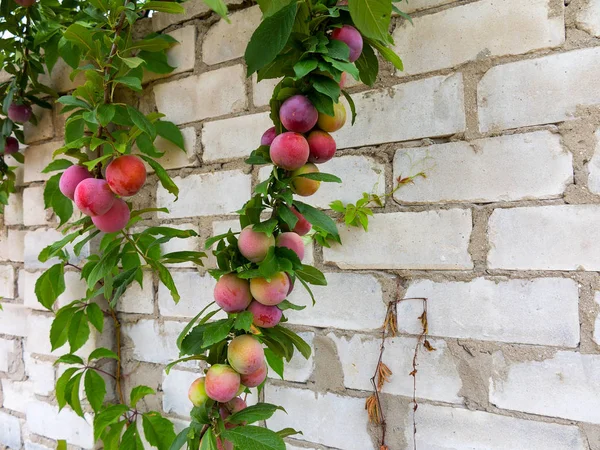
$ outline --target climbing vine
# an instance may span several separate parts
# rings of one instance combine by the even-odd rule
[[[167,367],[189,360],[204,361],[208,370],[190,388],[192,424],[176,437],[172,423],[156,411],[145,411],[138,402],[155,391],[146,386],[137,386],[125,397],[121,364],[121,326],[117,310],[122,295],[134,282],[142,286],[144,270],[154,272],[176,302],[180,298],[167,264],[189,262],[201,265],[206,253],[193,251],[163,253],[162,246],[172,240],[198,236],[194,231],[162,226],[144,226],[144,221],[167,209],[135,209],[129,199],[143,189],[149,166],[164,188],[177,198],[179,190],[159,161],[163,154],[155,145],[157,136],[167,140],[184,151],[182,132],[159,112],[144,113],[131,102],[131,92],[141,92],[145,72],[166,74],[172,71],[165,52],[177,42],[168,35],[154,34],[138,39],[133,31],[136,22],[150,11],[183,13],[181,4],[167,1],[91,0],[82,4],[52,1],[18,0],[29,7],[13,9],[25,26],[23,38],[38,46],[36,53],[15,54],[15,75],[6,92],[23,103],[42,104],[44,95],[54,95],[36,81],[46,65],[50,71],[60,56],[71,69],[71,80],[78,76],[85,80],[75,91],[56,99],[66,117],[65,140],[44,172],[53,174],[45,185],[44,204],[56,212],[64,238],[42,250],[38,259],[50,267],[36,281],[35,291],[41,305],[56,313],[49,335],[53,351],[68,346],[68,352],[56,360],[67,367],[56,382],[56,399],[61,409],[67,405],[82,417],[87,407],[79,393],[83,392],[94,417],[94,437],[106,449],[142,449],[142,435],[153,448],[177,450],[187,443],[188,449],[285,449],[283,438],[299,431],[289,429],[276,431],[254,425],[271,417],[281,407],[263,402],[249,407],[239,395],[263,386],[269,368],[283,378],[283,366],[297,350],[308,359],[311,349],[296,333],[284,326],[287,316],[305,308],[285,300],[292,289],[304,288],[313,296],[309,285],[326,285],[325,277],[317,268],[302,263],[305,234],[324,247],[340,240],[334,219],[299,199],[314,194],[322,182],[341,182],[336,176],[320,172],[317,165],[332,158],[337,148],[332,134],[347,122],[343,96],[354,124],[356,113],[352,98],[344,89],[346,76],[373,85],[380,67],[375,51],[401,69],[402,62],[389,48],[392,1],[259,0],[264,17],[249,44],[245,55],[249,76],[256,72],[259,79],[280,78],[270,104],[274,127],[266,131],[261,143],[246,162],[253,165],[274,164],[270,175],[256,187],[253,196],[238,213],[242,231],[213,237],[206,242],[206,249],[213,248],[219,268],[209,271],[217,280],[214,301],[190,322],[176,341],[182,356]],[[57,309],[56,300],[66,289],[64,273],[69,270],[77,271],[88,288],[85,296]],[[114,330],[115,348],[96,348],[84,358],[80,351],[93,333]],[[36,22],[45,34],[45,60],[40,55],[38,34],[29,36]],[[221,0],[210,0],[205,3],[223,16],[227,11]],[[35,17],[53,11],[52,21],[35,22]],[[116,399],[107,393],[107,380],[115,385]],[[367,218],[366,201],[356,209]],[[222,310],[227,318],[212,319]],[[361,214],[356,215],[360,224],[366,228]]]

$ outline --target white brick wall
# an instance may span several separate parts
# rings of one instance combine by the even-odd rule
[[[48,225],[52,224],[47,218],[47,212],[44,208],[40,208],[40,205],[44,205],[44,199],[43,195],[44,191],[44,186],[34,186],[23,189],[23,223],[25,226]]]
[[[427,179],[419,178],[412,184],[404,185],[395,194],[395,198],[404,203],[471,202],[487,202],[553,198],[561,196],[573,177],[572,155],[561,147],[559,135],[542,131],[538,132],[485,139],[469,142],[456,142],[417,148],[401,149],[396,152],[394,163],[394,178],[412,176],[422,171],[426,174]]]
[[[600,423],[600,379],[598,375],[600,368],[600,355],[584,355],[580,353],[560,351],[554,357],[535,361],[526,361],[512,364],[501,356],[494,355],[494,372],[490,381],[490,402],[500,408],[574,420],[596,424]]]
[[[489,227],[490,249],[488,260],[490,268],[498,268],[524,270],[598,270],[600,266],[600,242],[590,237],[595,235],[597,222],[600,218],[600,207],[589,205],[566,205],[562,206],[545,206],[495,210],[490,218]]]
[[[68,409],[64,409],[58,413],[58,408],[43,402],[37,401],[32,401],[28,403],[26,417],[30,432],[54,439],[66,439],[70,444],[89,449],[93,448],[93,442],[92,418],[88,413],[84,418],[78,417],[75,413]]]
[[[61,232],[54,229],[38,229],[34,231],[29,231],[25,234],[24,243],[24,254],[25,268],[30,269],[47,268],[59,262],[58,258],[52,258],[44,263],[40,262],[38,258],[39,254],[44,248],[53,243],[64,238]],[[89,253],[89,242],[83,246],[79,257],[75,256],[72,243],[64,247],[71,257],[70,262],[76,265],[87,257]]]
[[[16,358],[16,347],[17,341],[14,340],[0,339],[0,372],[8,372],[11,370],[13,365]]]
[[[10,448],[20,448],[21,444],[21,428],[19,419],[16,417],[0,411],[0,443]]]
[[[489,57],[525,53],[532,50],[560,45],[565,40],[564,19],[563,14],[551,14],[551,8],[554,4],[553,0],[530,0],[526,2],[518,0],[506,0],[500,3],[493,0],[484,0],[474,4],[459,6],[413,19],[413,25],[406,21],[394,31],[395,49],[402,57],[405,69],[398,74],[410,75],[458,66],[466,62]]]
[[[25,164],[24,162],[23,181],[26,183],[36,181],[44,181],[49,179],[54,173],[42,173],[42,171],[52,160],[52,156],[53,152],[62,146],[62,142],[56,141],[46,143],[28,147],[24,152]]]
[[[18,304],[13,304],[2,302],[2,314],[0,314],[0,334],[16,336],[27,336],[27,321],[28,309]]]
[[[478,87],[478,97],[480,128],[482,132],[500,130],[525,126],[560,122],[574,118],[578,106],[600,104],[600,80],[594,74],[600,70],[600,48],[589,48],[501,65],[490,69],[481,80]]]
[[[194,26],[187,26],[173,31],[168,34],[179,42],[167,52],[167,57],[169,65],[176,68],[170,74],[162,75],[149,72],[145,73],[144,82],[145,82],[193,70],[195,65],[196,41],[196,30]]]
[[[136,360],[162,364],[167,364],[178,358],[179,352],[176,343],[177,338],[185,326],[185,323],[170,321],[166,321],[163,323],[153,320],[139,320],[138,322],[125,324],[123,327],[123,333],[133,343],[133,353]]]
[[[600,2],[597,0],[588,0],[587,4],[583,4],[576,17],[577,25],[580,28],[595,36],[600,36]]]
[[[343,245],[334,245],[330,248],[323,248],[323,255],[326,262],[332,262],[344,269],[432,269],[439,270],[468,269],[472,268],[472,262],[467,250],[471,229],[471,215],[470,210],[453,209],[437,211],[377,214],[370,219],[369,234],[357,228],[349,229],[343,226],[338,226]],[[383,247],[386,251],[382,252]]]

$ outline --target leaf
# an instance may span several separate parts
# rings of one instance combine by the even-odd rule
[[[108,104],[102,104],[98,106],[96,113],[98,121],[101,125],[105,127],[110,123],[115,115],[116,111],[114,105]]]
[[[127,106],[127,110],[132,121],[140,130],[147,134],[153,139],[156,135],[156,131],[153,124],[138,110],[130,106]]]
[[[295,272],[298,277],[310,284],[317,285],[326,286],[327,282],[325,277],[323,273],[318,269],[312,266],[308,265],[303,265],[301,269],[297,269]]]
[[[279,375],[282,380],[284,379],[284,363],[282,357],[274,353],[271,349],[268,348],[264,350],[266,361],[270,367]]]
[[[229,23],[231,22],[227,16],[227,14],[228,10],[226,5],[223,0],[203,0],[206,5],[212,10],[218,14],[223,18]]]
[[[167,1],[149,1],[142,6],[141,9],[158,11],[173,14],[185,14],[185,9],[180,4]]]
[[[342,180],[338,177],[334,175],[326,173],[321,172],[318,172],[314,173],[308,173],[297,175],[297,177],[307,178],[313,180],[325,182],[331,182],[342,183]]]
[[[201,354],[206,349],[215,343],[224,340],[232,329],[235,319],[231,318],[232,319],[222,319],[211,323],[198,325],[184,338],[181,344],[181,353],[187,355]]]
[[[137,429],[137,424],[133,423],[128,427],[123,436],[121,443],[119,447],[120,450],[143,450],[143,443],[141,440],[139,433]]]
[[[281,310],[284,311],[290,309],[298,311],[305,310],[306,306],[295,305],[287,300],[285,300],[276,306]]]
[[[68,336],[69,324],[74,313],[75,313],[75,309],[71,307],[62,307],[57,313],[51,325],[50,334],[50,340],[53,351],[63,346],[67,342]]]
[[[315,59],[308,59],[297,62],[294,66],[294,71],[298,79],[303,77],[317,68],[319,62]]]
[[[351,96],[344,90],[342,90],[342,93],[346,99],[348,103],[351,110],[352,119],[350,124],[354,125],[356,118],[357,114],[356,113],[356,109],[355,104]]]
[[[283,438],[299,434],[304,434],[300,431],[298,431],[291,428],[286,428],[277,432],[277,434]]]
[[[68,160],[62,159],[56,159],[46,166],[47,167],[42,170],[42,173],[48,173],[52,171],[64,170],[68,168],[73,165],[73,162]]]
[[[58,440],[56,450],[67,450],[67,444],[66,440]]]
[[[267,403],[258,403],[258,404],[250,406],[228,417],[226,421],[235,424],[241,424],[245,422],[249,424],[268,419],[278,410],[285,411],[282,407]]]
[[[199,450],[216,450],[219,448],[217,444],[216,438],[212,429],[213,428],[209,428],[207,432],[204,435],[200,444]]]
[[[67,384],[75,373],[81,369],[77,368],[68,368],[59,378],[56,383],[55,389],[57,401],[60,410],[66,405],[65,390]]]
[[[77,311],[73,316],[69,325],[68,340],[72,354],[73,353],[83,346],[88,340],[90,333],[89,323],[83,311]]]
[[[277,11],[272,15],[265,18],[254,32],[246,49],[245,54],[245,58],[247,65],[247,75],[249,76],[273,61],[285,46],[291,33],[294,23],[297,11],[297,2],[293,1],[286,6]]]
[[[108,426],[113,424],[118,421],[119,417],[126,413],[130,409],[124,405],[118,404],[107,408],[95,416],[94,421],[94,440],[97,441],[102,433]]]
[[[68,96],[63,96],[57,99],[56,102],[66,105],[71,106],[75,106],[88,110],[92,109],[91,108],[87,103],[71,95],[66,95]]]
[[[310,345],[305,342],[300,336],[291,330],[280,325],[278,325],[274,328],[281,333],[285,335],[291,340],[294,345],[306,359],[309,359],[312,352]]]
[[[133,388],[130,394],[130,398],[131,408],[135,408],[139,400],[143,398],[148,395],[154,395],[155,391],[151,388],[147,386],[140,385]]]
[[[156,129],[156,133],[163,138],[173,143],[179,148],[184,151],[186,151],[183,136],[180,129],[172,122],[164,121],[159,121],[154,124]]]
[[[136,77],[118,77],[113,80],[113,82],[118,84],[122,84],[136,91],[142,91],[142,88],[141,79]],[[128,105],[127,109],[131,108]]]
[[[184,339],[195,324],[209,308],[215,304],[214,300],[205,307],[190,321],[182,331],[178,337],[176,342],[178,347],[181,351],[181,345]]]
[[[160,281],[162,282],[164,286],[168,288],[173,299],[176,303],[180,300],[180,296],[177,289],[173,279],[169,271],[165,266],[158,262],[154,262],[153,266],[158,272]]]
[[[44,209],[52,208],[60,220],[59,226],[61,226],[69,220],[73,213],[73,201],[61,194],[59,187],[60,178],[62,174],[59,173],[51,177],[46,183],[43,195],[44,199]]]
[[[392,2],[389,0],[348,0],[348,5],[350,14],[355,25],[364,36],[384,42],[390,42],[389,30],[392,10]]]
[[[286,446],[282,438],[277,434],[271,430],[255,426],[250,425],[248,426],[239,427],[229,430],[227,430],[221,434],[222,438],[227,440],[233,442],[235,446],[245,450],[286,450]]]
[[[84,362],[82,358],[76,355],[71,354],[68,354],[61,356],[54,364],[61,363],[73,365],[71,364],[77,364],[84,365]]]
[[[385,46],[379,42],[371,39],[366,40],[371,46],[375,47],[384,58],[392,63],[398,70],[402,71],[404,70],[403,63],[400,57],[391,49]]]
[[[84,381],[84,386],[87,399],[95,413],[101,409],[106,393],[106,385],[104,380],[94,369],[88,369],[85,374]]]
[[[335,223],[331,218],[321,211],[305,203],[295,200],[294,205],[303,216],[312,224],[315,229],[323,231],[331,235],[336,242],[340,242],[339,234]]]
[[[161,450],[168,450],[170,447],[176,436],[173,424],[167,419],[163,417],[157,412],[150,412],[142,415],[143,428],[145,437],[149,444]]]
[[[369,86],[373,86],[376,80],[379,69],[379,61],[372,48],[366,41],[363,46],[363,50],[360,56],[355,62],[355,64],[359,71],[360,80],[365,84]]]
[[[67,402],[72,408],[75,413],[81,417],[84,417],[83,411],[81,406],[80,391],[81,380],[83,376],[83,372],[79,372],[69,380],[65,388],[65,398]]]
[[[188,427],[182,430],[177,436],[171,445],[170,449],[168,450],[180,450],[187,442],[188,433],[189,433],[191,429],[192,428]]]
[[[100,359],[107,358],[118,360],[119,359],[118,355],[111,350],[101,347],[97,348],[91,352],[88,358],[89,362],[96,359]]]
[[[160,181],[163,188],[176,197],[178,199],[179,189],[170,177],[164,168],[157,162],[151,158],[144,155],[139,156],[146,161],[154,170]]]
[[[314,89],[320,93],[327,96],[337,103],[340,95],[340,87],[338,83],[334,80],[330,78],[323,76],[315,76],[311,78]]]
[[[37,280],[35,284],[35,293],[40,304],[50,310],[59,296],[65,291],[66,287],[64,279],[64,266],[62,262],[51,267],[42,274]]]
[[[63,35],[65,39],[77,45],[88,52],[94,49],[92,47],[94,39],[93,34],[90,30],[77,23],[74,23],[67,28]]]
[[[254,319],[253,314],[249,311],[245,311],[238,313],[233,327],[237,330],[241,330],[250,331],[250,329]]]

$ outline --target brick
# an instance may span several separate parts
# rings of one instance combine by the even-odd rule
[[[55,174],[53,173],[42,173],[42,171],[52,160],[53,152],[62,146],[61,142],[55,141],[28,147],[24,152],[25,164],[24,163],[23,181],[27,183],[35,181],[45,181]]]
[[[161,316],[178,317],[185,317],[190,318],[195,316],[206,306],[213,301],[213,292],[216,282],[214,278],[208,274],[201,275],[196,271],[180,271],[176,272],[171,272],[181,298],[178,303],[174,302],[170,294],[168,289],[161,284],[158,291],[158,299]]]
[[[596,142],[597,142],[593,156],[588,165],[588,169],[589,173],[588,178],[588,187],[590,191],[596,194],[600,194],[600,128],[595,131]]]
[[[157,107],[159,111],[166,115],[166,120],[179,124],[194,122],[210,117],[214,117],[241,111],[246,107],[246,95],[243,66],[237,65],[206,72],[202,74],[160,84],[153,87]]]
[[[0,444],[5,445],[9,448],[17,449],[21,448],[21,428],[19,419],[16,417],[0,411]]]
[[[166,321],[163,323],[153,320],[139,320],[139,322],[123,324],[123,332],[133,342],[133,353],[135,358],[140,361],[163,364],[167,364],[179,358],[179,350],[176,344],[177,338],[185,326],[185,323],[170,321]]]
[[[453,209],[448,210],[417,212],[406,212],[383,214],[375,214],[369,221],[369,233],[357,228],[350,229],[342,225],[338,226],[344,246],[336,245],[323,249],[324,260],[335,264],[342,269],[409,269],[442,270],[472,269],[473,265],[468,250],[472,223],[470,210]]]
[[[34,399],[33,388],[33,384],[28,381],[16,381],[2,378],[1,383],[3,398],[2,406],[7,409],[21,413],[26,413],[26,404]]]
[[[598,314],[595,321],[593,339],[596,344],[600,345],[600,313],[598,313]],[[595,300],[596,304],[600,307],[600,292],[596,292],[595,295]]]
[[[597,224],[600,219],[600,207],[591,205],[557,205],[555,206],[527,207],[508,209],[498,209],[493,212],[489,221],[489,239],[491,247],[488,256],[488,267],[524,270],[600,270],[600,242],[589,237],[595,235]]]
[[[385,195],[385,165],[378,162],[372,157],[347,155],[334,158],[328,162],[319,165],[319,171],[332,174],[340,177],[343,183],[322,183],[318,191],[310,197],[310,204],[318,208],[329,209],[329,204],[335,200],[341,200],[344,204],[354,203],[363,196],[364,192],[377,194],[381,196]],[[259,179],[266,180],[271,172],[273,166],[264,166],[259,173]],[[304,201],[302,197],[296,196],[299,200]]]
[[[327,273],[326,277],[328,282],[328,286],[311,286],[316,302],[314,306],[309,295],[302,285],[298,284],[289,296],[289,301],[295,304],[307,306],[304,311],[288,311],[286,315],[290,324],[306,325],[326,328],[331,327],[350,330],[377,329],[382,326],[385,315],[385,308],[381,284],[374,276],[366,274]]]
[[[188,397],[188,390],[193,382],[203,374],[199,373],[172,369],[168,374],[164,374],[162,386],[163,392],[163,410],[167,413],[174,413],[183,416],[188,416],[193,406]]]
[[[0,334],[3,334],[22,337],[27,336],[27,317],[30,311],[22,305],[3,302],[1,305],[3,309],[0,315]]]
[[[14,365],[15,365],[17,354],[17,341],[0,338],[0,372],[7,372],[12,371]],[[20,351],[19,356],[20,358]]]
[[[238,12],[234,12],[228,16],[230,23],[227,23],[223,18],[210,28],[203,39],[202,54],[203,61],[207,64],[211,65],[242,57],[244,54],[249,41],[252,35],[260,23],[262,15],[259,6],[254,6]],[[231,29],[235,29],[233,34]]]
[[[233,118],[204,123],[202,134],[203,154],[202,159],[206,162],[243,158],[248,157],[252,151],[259,147],[262,134],[273,125],[268,113],[258,113],[260,114],[247,115]]]
[[[184,177],[174,177],[174,181],[180,189],[180,198],[176,203],[173,196],[159,185],[157,192],[157,206],[169,208],[170,214],[158,212],[159,218],[177,218],[229,214],[241,208],[250,197],[251,177],[238,170],[211,173],[195,174]],[[222,195],[226,191],[228,195]]]
[[[367,428],[368,417],[364,407],[364,399],[347,397],[329,393],[321,394],[308,390],[268,385],[265,388],[265,401],[279,405],[284,407],[288,414],[277,412],[271,419],[267,420],[268,427],[276,430],[289,427],[303,431],[303,435],[293,436],[298,440],[304,440],[338,448],[369,449],[373,447]]]
[[[513,201],[528,199],[544,199],[561,197],[573,178],[572,155],[563,149],[560,143],[560,136],[546,131],[514,135],[478,140],[470,142],[455,142],[416,148],[401,149],[396,152],[394,160],[394,178],[412,176],[423,171],[427,179],[417,179],[413,184],[404,185],[394,194],[394,198],[404,203],[436,203]]]
[[[256,73],[252,77],[253,101],[255,107],[265,106],[269,105],[274,90],[276,86],[281,80],[280,78],[274,79],[265,79],[258,82]]]
[[[152,27],[154,31],[160,31],[172,25],[188,21],[197,17],[206,15],[211,11],[204,2],[190,2],[182,4],[186,11],[184,14],[154,13],[152,16]],[[225,5],[238,5],[242,3],[242,0],[225,0]]]
[[[196,147],[196,130],[192,127],[188,127],[181,130],[184,142],[185,152],[174,144],[159,136],[155,140],[154,144],[157,149],[165,153],[160,159],[161,165],[167,170],[193,166],[197,164]]]
[[[39,360],[30,356],[29,354],[25,354],[24,357],[26,372],[31,383],[33,393],[45,396],[48,396],[54,392],[55,384],[55,373],[54,366],[51,362]]]
[[[0,265],[0,298],[7,298],[11,299],[15,298],[15,291],[14,287],[15,283],[15,271],[13,267],[8,265]]]
[[[23,262],[24,258],[24,242],[25,230],[4,229],[5,233],[0,232],[0,261],[4,261]]]
[[[154,311],[154,294],[153,277],[152,272],[145,271],[143,275],[142,287],[136,282],[129,286],[117,304],[117,308],[120,312],[144,314],[152,314]]]
[[[38,260],[39,253],[47,246],[64,238],[63,234],[54,229],[38,229],[34,231],[29,231],[25,234],[24,243],[24,254],[25,268],[29,269],[46,268],[50,267],[58,262],[58,258],[53,258],[44,263]],[[83,247],[79,256],[75,256],[73,249],[74,244],[66,245],[65,249],[71,256],[70,263],[77,265],[89,255],[89,243],[86,243]]]
[[[350,126],[350,121],[334,135],[339,148],[345,148],[379,144],[390,142],[405,141],[427,137],[449,136],[465,130],[465,116],[463,94],[463,82],[461,73],[447,76],[439,76],[397,85],[390,88],[359,93],[353,96],[358,116],[354,126]],[[402,127],[398,123],[398,117],[402,117]]]
[[[540,422],[498,415],[480,411],[476,411],[425,404],[420,404],[416,415],[417,441],[417,448],[430,449],[453,449],[464,448],[496,450],[511,449],[544,450],[581,450],[585,448],[581,434],[576,426],[571,426]],[[407,421],[405,434],[409,443],[413,441],[413,426],[412,421]]]
[[[586,5],[582,5],[581,9],[577,12],[576,21],[577,28],[582,29],[597,37],[600,36],[600,1],[596,0],[589,0]]]
[[[43,208],[44,203],[44,199],[43,195],[44,191],[44,186],[31,186],[33,187],[28,187],[23,190],[23,224],[26,226],[49,225],[55,223],[55,220],[49,221],[48,217],[51,213],[47,210]]]
[[[10,194],[7,207],[5,205],[4,215],[3,217],[5,225],[19,225],[23,224],[23,207],[22,192],[18,192]]]
[[[511,364],[498,355],[494,355],[489,398],[491,403],[500,408],[574,420],[596,424],[600,423],[600,379],[597,375],[600,369],[600,355],[585,355],[573,352],[559,351],[552,358],[536,361],[528,361]]]
[[[52,448],[47,446],[31,442],[30,441],[26,441],[25,444],[25,450],[52,450]]]
[[[203,251],[204,249],[200,237],[192,237],[185,239],[181,239],[175,238],[168,242],[160,245],[163,255],[170,253],[184,251]],[[200,230],[198,226],[190,223],[185,224],[175,225],[169,225],[173,228],[180,230],[192,230],[199,234]],[[170,267],[190,267],[195,268],[196,264],[189,262],[184,263],[172,264],[166,264]]]
[[[418,356],[419,366],[419,383],[418,396],[426,399],[461,404],[463,399],[459,394],[462,384],[457,365],[444,340],[430,339],[431,344],[437,351],[431,352],[421,349]],[[373,388],[370,382],[373,369],[377,365],[381,340],[364,335],[355,335],[349,338],[328,333],[328,337],[334,341],[344,374],[344,384],[347,388],[368,391]],[[387,340],[383,362],[389,367],[393,374],[390,381],[383,389],[383,393],[413,397],[413,378],[409,375],[412,370],[414,351],[417,344],[416,338],[408,337],[395,337]],[[399,317],[406,317],[402,313]]]
[[[175,68],[170,74],[158,74],[147,71],[144,75],[144,82],[166,77],[189,71],[193,71],[195,63],[196,45],[196,29],[193,25],[180,28],[168,33],[168,34],[179,42],[167,51],[167,59],[170,66]]]
[[[399,6],[399,9],[407,13],[412,13],[417,11],[429,9],[440,6],[448,4],[453,2],[456,0],[411,0],[407,3],[404,3]]]
[[[580,340],[580,330],[578,305],[579,297],[578,285],[575,281],[565,278],[542,278],[530,280],[514,280],[478,278],[469,282],[435,282],[428,280],[418,280],[411,283],[405,295],[406,298],[423,297],[428,298],[429,333],[434,336],[439,336],[502,342],[567,347],[577,347]],[[421,331],[418,319],[422,311],[421,301],[415,302],[401,302],[398,308],[399,315],[405,318],[400,325],[401,330],[417,334]]]
[[[489,70],[480,81],[478,87],[478,105],[480,130],[484,132],[515,128],[524,126],[554,123],[572,119],[576,116],[576,111],[579,106],[600,104],[600,79],[594,75],[600,70],[600,48],[588,48],[497,66]]]
[[[26,420],[30,432],[56,440],[62,439],[66,440],[69,444],[82,447],[86,449],[91,449],[94,445],[93,431],[92,427],[93,417],[86,413],[84,418],[79,417],[72,410],[65,408],[59,412],[57,407],[38,401],[32,401],[27,406]]]
[[[23,127],[24,136],[26,145],[54,137],[53,114],[53,110],[42,108],[36,105],[32,105],[33,113],[39,122],[35,126],[30,122],[25,123]]]
[[[525,2],[518,0],[507,0],[499,4],[493,0],[484,0],[479,2],[443,10],[437,13],[421,16],[413,19],[414,25],[406,21],[400,24],[393,33],[396,52],[402,56],[405,70],[397,75],[412,75],[457,66],[470,61],[480,60],[488,57],[521,54],[534,50],[561,45],[565,39],[564,13],[551,14],[554,4],[553,0],[532,0]],[[515,15],[520,19],[515,21]]]

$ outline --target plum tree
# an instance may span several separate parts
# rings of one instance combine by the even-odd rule
[[[321,181],[318,181],[303,177],[300,175],[311,173],[318,173],[319,169],[313,163],[308,163],[302,167],[292,172],[291,175],[293,177],[292,184],[292,191],[298,195],[303,196],[311,196],[319,189]]]
[[[275,137],[270,147],[270,156],[274,164],[286,170],[295,170],[303,166],[308,160],[310,151],[309,144],[303,135],[295,132],[285,132]]]
[[[352,62],[356,61],[360,56],[362,52],[363,48],[363,39],[361,34],[357,29],[350,25],[345,25],[340,28],[336,28],[332,33],[331,37],[332,39],[341,41],[348,45],[350,52],[349,61]]]
[[[250,288],[253,298],[260,303],[267,306],[275,306],[282,302],[288,295],[290,284],[289,278],[285,272],[278,272],[269,279],[260,277],[252,278],[250,281]]]
[[[206,374],[205,381],[205,386],[206,394],[213,400],[223,403],[227,402],[233,399],[237,394],[241,384],[240,379],[240,374],[236,372],[233,368],[228,365],[222,364],[215,364],[210,367]]]
[[[102,215],[108,212],[115,201],[116,197],[105,180],[92,178],[87,178],[80,182],[77,186],[74,193],[74,201],[79,210],[83,213],[89,216],[95,216]]]
[[[258,263],[264,260],[269,250],[269,248],[275,245],[275,239],[272,235],[268,236],[266,233],[254,231],[252,225],[250,225],[243,229],[238,238],[238,247],[242,255],[250,261],[253,262]]]
[[[4,154],[7,155],[13,154],[19,151],[19,143],[17,139],[11,136],[10,136],[6,138],[5,143]]]
[[[324,163],[332,159],[336,151],[336,143],[333,137],[327,132],[319,130],[314,130],[308,135],[307,140],[309,147],[310,154],[308,160],[309,162],[317,164]]]
[[[301,237],[297,233],[293,232],[284,232],[279,235],[276,239],[276,247],[284,247],[294,251],[300,260],[303,260],[305,252],[305,248],[304,243]]]
[[[251,312],[253,316],[253,325],[263,328],[271,328],[276,326],[281,320],[283,313],[277,306],[270,306],[264,305],[255,300],[253,300],[247,310]]]
[[[113,160],[106,169],[106,179],[112,191],[119,196],[128,197],[136,194],[141,189],[145,182],[147,176],[145,167],[141,159],[134,155],[123,155]]]
[[[229,313],[239,312],[245,310],[249,305],[252,300],[248,281],[240,278],[233,274],[226,274],[219,279],[214,289],[214,298],[217,305],[226,312]]]
[[[270,146],[273,141],[277,135],[277,133],[275,127],[272,127],[267,130],[264,133],[261,138],[261,145],[268,146]]]
[[[244,334],[236,337],[229,342],[227,353],[228,361],[231,367],[237,372],[242,375],[247,375],[254,372],[259,369],[264,362],[264,351],[260,342],[254,337],[248,334]]]
[[[98,229],[106,233],[113,233],[121,230],[126,226],[130,219],[130,210],[126,202],[120,198],[117,198],[109,210],[105,214],[94,216],[92,216],[92,221]]]
[[[317,124],[320,129],[327,132],[333,132],[337,131],[343,127],[346,121],[346,110],[344,105],[340,102],[334,104],[334,116],[330,116],[323,113],[319,113],[318,118]]]
[[[198,407],[204,405],[209,398],[206,393],[205,386],[205,377],[200,377],[193,382],[190,387],[188,393],[188,397],[194,406]]]
[[[86,167],[77,165],[73,165],[65,170],[60,178],[59,184],[59,188],[62,194],[69,198],[69,199],[74,200],[75,190],[78,184],[82,181],[89,178],[93,177]]]
[[[318,118],[318,111],[306,96],[300,95],[295,95],[283,101],[279,113],[280,119],[284,127],[289,131],[300,133],[304,133],[307,132],[313,128],[317,122]]]
[[[32,109],[29,105],[12,103],[8,109],[8,118],[14,122],[21,123],[25,123],[29,121],[32,115]]]

